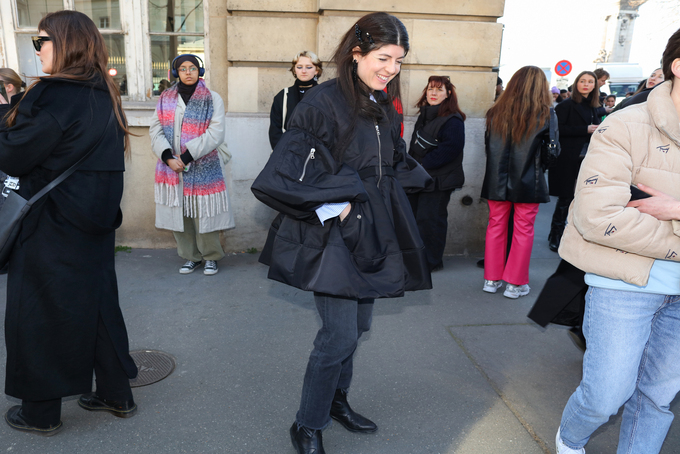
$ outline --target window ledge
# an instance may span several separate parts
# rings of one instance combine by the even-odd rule
[[[128,123],[129,126],[134,127],[149,127],[155,111],[156,103],[155,101],[136,102],[132,101],[123,101],[123,106]]]

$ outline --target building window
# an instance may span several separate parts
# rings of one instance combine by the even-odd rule
[[[178,55],[190,53],[195,54],[204,60],[205,48],[204,27],[203,0],[149,0],[148,6],[149,14],[149,28],[151,40],[152,73],[153,95],[157,96],[175,80],[171,72],[171,62]]]
[[[109,73],[113,75],[125,100],[138,101],[151,100],[174,81],[170,69],[171,62],[178,54],[193,53],[204,59],[206,44],[204,18],[205,0],[0,0],[0,24],[11,24],[12,28],[0,26],[0,44],[0,64],[17,70],[30,83],[30,78],[43,76],[40,63],[34,51],[30,37],[38,32],[37,25],[44,16],[51,12],[67,9],[83,12],[95,22],[103,36],[109,53]]]

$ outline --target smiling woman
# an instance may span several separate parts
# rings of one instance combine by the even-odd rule
[[[401,125],[392,102],[400,99],[399,78],[401,63],[409,48],[408,35],[402,22],[387,13],[374,13],[363,17],[344,35],[333,57],[339,77],[314,87],[296,107],[266,166],[253,184],[252,190],[258,199],[282,213],[274,222],[260,260],[270,266],[269,277],[301,289],[314,291],[314,299],[323,324],[317,335],[304,378],[301,403],[290,433],[292,442],[298,454],[324,453],[321,431],[334,419],[351,432],[370,433],[377,431],[377,424],[352,410],[347,401],[353,371],[352,360],[360,336],[370,329],[374,300],[378,298],[403,296],[405,291],[431,288],[431,280],[422,242],[404,189],[419,190],[432,181],[424,169],[407,154],[400,135]]]

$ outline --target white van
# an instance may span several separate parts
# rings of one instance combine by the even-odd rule
[[[598,63],[595,68],[601,68],[605,70],[610,74],[610,78],[605,86],[601,87],[610,94],[614,94],[617,98],[617,104],[625,97],[626,93],[636,91],[640,81],[644,79],[643,70],[641,65],[634,63]]]

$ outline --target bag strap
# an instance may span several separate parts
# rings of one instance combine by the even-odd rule
[[[102,134],[96,143],[84,156],[63,173],[28,200],[27,205],[30,206],[47,193],[53,189],[62,182],[76,170],[99,146],[104,138],[109,127],[113,124],[114,112],[112,109],[108,122]]]
[[[288,92],[288,88],[287,86],[284,90],[283,104],[282,117],[282,125],[281,130],[282,128],[282,133],[286,133],[285,126],[286,119],[287,113],[287,106]]]
[[[557,141],[556,137],[556,133],[558,130],[558,126],[557,117],[553,108],[550,106],[549,134],[550,138],[551,146],[556,146]]]

